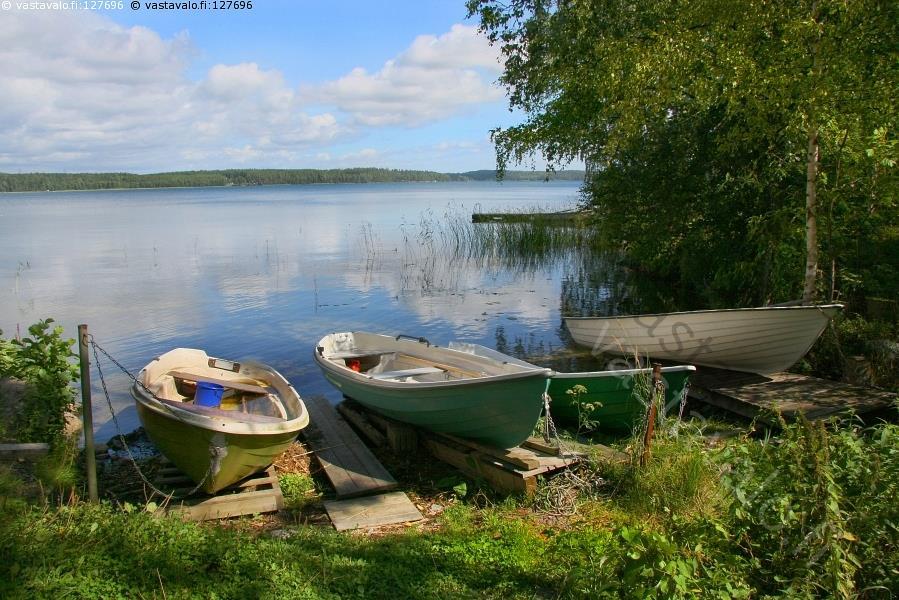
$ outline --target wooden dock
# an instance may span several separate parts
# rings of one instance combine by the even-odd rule
[[[592,215],[592,211],[561,211],[548,213],[509,212],[489,213],[472,213],[472,223],[501,223],[505,224],[520,223],[533,223],[538,222],[544,224],[566,226],[585,224]]]
[[[302,431],[310,449],[318,460],[335,489],[337,498],[348,498],[372,494],[394,489],[397,485],[396,481],[371,452],[348,424],[344,421],[325,397],[317,396],[303,399],[310,416],[310,424]]]
[[[895,402],[896,395],[878,389],[785,372],[773,374],[768,376],[700,366],[690,381],[689,396],[709,404],[751,419],[756,417],[772,422],[765,414],[779,412],[787,420],[797,419],[801,412],[809,421],[852,413],[862,415],[887,408]]]
[[[532,495],[536,490],[538,476],[554,473],[580,461],[581,455],[561,456],[559,448],[544,444],[542,440],[532,439],[516,448],[507,449],[497,448],[449,435],[432,432],[393,420],[368,410],[351,400],[346,400],[337,407],[374,445],[387,443],[394,451],[415,452],[421,444],[435,457],[453,466],[473,479],[482,479],[499,492]]]
[[[174,500],[167,506],[160,507],[159,512],[171,516],[177,516],[190,521],[217,519],[277,511],[283,508],[284,502],[275,467],[271,465],[267,470],[254,474],[214,495],[198,492],[186,498]],[[167,462],[157,474],[156,486],[163,491],[179,496],[192,490],[196,484],[172,464]]]

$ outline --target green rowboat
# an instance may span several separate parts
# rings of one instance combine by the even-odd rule
[[[630,430],[645,417],[648,399],[646,395],[651,386],[652,368],[573,373],[554,373],[548,390],[551,397],[551,415],[558,421],[579,424],[579,418],[596,422],[600,430]],[[662,367],[662,377],[665,387],[665,407],[679,403],[686,389],[690,373],[697,369],[693,366]],[[587,391],[578,395],[567,393],[577,385],[583,386]],[[592,411],[587,405],[594,405]]]
[[[652,377],[652,368],[568,373],[553,371],[547,391],[551,399],[550,413],[553,419],[578,425],[581,416],[597,423],[599,429],[630,431],[646,414],[646,398],[641,398],[641,388],[648,391]],[[665,387],[665,407],[671,406],[672,402],[679,403],[686,389],[689,375],[697,369],[693,365],[664,367],[660,370]],[[464,342],[451,342],[449,348],[525,368],[537,369],[541,367],[477,344]],[[583,386],[587,391],[577,396],[566,393],[577,385]],[[594,408],[590,410],[583,405],[592,404]]]
[[[400,421],[442,433],[447,433],[502,448],[516,447],[531,434],[541,414],[546,381],[553,371],[531,365],[523,366],[434,345],[423,338],[396,337],[362,332],[331,333],[320,340],[314,352],[314,358],[326,378],[346,396],[377,412]]]
[[[305,407],[295,390],[279,373],[267,366],[242,364],[209,357],[201,350],[178,348],[155,359],[142,370],[131,390],[141,422],[149,437],[165,456],[208,493],[215,493],[270,465],[279,454],[286,450],[309,420]]]

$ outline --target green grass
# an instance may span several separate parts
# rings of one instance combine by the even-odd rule
[[[32,598],[614,598],[892,597],[899,593],[899,427],[887,423],[866,429],[856,425],[824,426],[800,423],[786,426],[779,437],[756,440],[744,436],[711,445],[692,428],[661,428],[648,466],[584,467],[570,511],[561,517],[540,499],[497,498],[476,491],[449,503],[435,525],[399,529],[387,535],[346,534],[310,525],[290,526],[287,540],[252,528],[187,523],[113,506],[29,504],[14,497],[19,484],[9,469],[0,472],[0,526],[0,598]],[[306,475],[281,477],[287,497],[301,503],[316,491]]]

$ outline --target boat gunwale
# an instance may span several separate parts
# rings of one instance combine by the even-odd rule
[[[578,372],[561,372],[555,371],[551,379],[569,379],[585,377],[593,377],[606,376],[610,377],[643,374],[652,374],[653,368],[650,367],[646,368],[596,371]],[[661,373],[690,372],[696,371],[697,367],[693,365],[680,365],[676,366],[661,367]]]
[[[737,312],[757,311],[761,312],[780,311],[789,311],[819,309],[822,313],[826,309],[832,309],[839,311],[845,308],[845,305],[837,303],[829,304],[801,306],[772,306],[719,309],[707,309],[688,311],[682,311],[663,313],[650,313],[604,316],[562,316],[563,320],[573,320],[577,321],[586,320],[636,319],[648,317],[664,317],[682,315],[692,315]]]
[[[224,415],[206,415],[177,406],[177,401],[171,401],[164,404],[154,397],[149,395],[137,384],[132,384],[131,389],[131,396],[147,408],[156,412],[164,417],[177,420],[189,425],[215,432],[238,435],[271,435],[285,433],[292,431],[298,432],[309,424],[309,417],[304,405],[301,414],[296,418],[275,423],[266,423],[250,422]],[[302,405],[302,400],[297,393],[297,397]]]
[[[550,379],[555,372],[551,369],[528,364],[523,365],[512,362],[501,362],[495,358],[487,357],[436,344],[429,344],[426,349],[447,352],[461,356],[469,360],[473,357],[482,362],[505,366],[517,367],[522,370],[516,372],[440,381],[392,381],[388,379],[377,379],[372,375],[355,371],[346,366],[337,364],[334,359],[328,358],[320,349],[329,337],[342,333],[361,334],[388,338],[392,336],[360,331],[351,332],[332,332],[322,337],[313,349],[313,360],[322,368],[335,375],[361,384],[383,389],[400,390],[446,389],[476,386],[536,377]],[[406,352],[411,356],[425,361],[432,360],[425,354]],[[398,352],[397,348],[389,352]],[[401,343],[399,339],[394,342]]]
[[[377,379],[373,376],[357,372],[347,367],[343,367],[324,357],[320,356],[318,352],[314,350],[314,358],[316,362],[333,374],[375,387],[387,389],[418,389],[464,387],[536,377],[547,379],[551,378],[555,372],[551,369],[543,368],[524,370],[520,372],[495,375],[486,375],[481,377],[439,381],[393,381],[381,379]]]
[[[270,423],[248,422],[234,416],[218,414],[214,415],[204,414],[180,407],[181,402],[165,398],[157,398],[149,389],[150,382],[146,381],[147,370],[153,363],[178,350],[197,350],[188,348],[175,348],[155,358],[142,369],[130,389],[131,396],[137,402],[165,418],[177,420],[187,425],[218,433],[253,436],[277,435],[287,433],[297,433],[309,424],[309,415],[301,396],[290,382],[280,373],[268,365],[253,362],[252,369],[265,377],[259,378],[277,391],[280,386],[289,393],[296,402],[299,411],[296,417]],[[207,359],[222,360],[207,354],[203,350],[199,350]],[[288,400],[281,394],[277,394],[282,405]],[[169,376],[170,369],[158,377]],[[236,411],[236,415],[244,414]]]

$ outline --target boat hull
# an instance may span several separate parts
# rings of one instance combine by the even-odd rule
[[[641,388],[646,391],[651,384],[652,369],[629,370],[555,374],[551,380],[549,390],[551,398],[551,414],[556,421],[579,424],[583,419],[596,422],[598,430],[631,431],[646,415],[647,398],[641,398]],[[679,404],[687,386],[690,374],[696,370],[694,366],[668,367],[663,369],[662,378],[665,385],[665,407]],[[566,392],[578,384],[587,389],[577,397]],[[592,404],[596,408],[589,410],[587,404]]]
[[[786,370],[806,354],[828,323],[842,309],[841,305],[770,307],[742,309],[698,311],[636,316],[610,317],[565,317],[565,323],[576,344],[592,348],[594,352],[647,357],[733,370],[764,374]]]
[[[148,436],[158,449],[194,482],[202,483],[201,490],[213,494],[267,467],[294,442],[298,432],[292,431],[263,434],[241,434],[220,432],[213,427],[203,427],[187,423],[156,411],[141,402],[137,402],[138,416]]]

